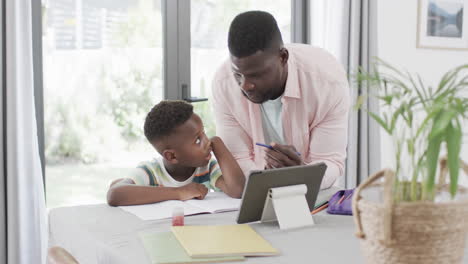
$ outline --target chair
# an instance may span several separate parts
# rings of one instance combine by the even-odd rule
[[[53,247],[49,248],[47,256],[47,263],[50,264],[79,264],[79,263],[68,251],[61,247]]]

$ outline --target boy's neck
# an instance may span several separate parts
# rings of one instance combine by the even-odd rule
[[[175,180],[180,181],[184,181],[191,177],[196,168],[194,167],[188,167],[175,164],[170,164],[172,163],[167,162],[167,160],[163,159],[163,162],[166,170],[171,177]]]

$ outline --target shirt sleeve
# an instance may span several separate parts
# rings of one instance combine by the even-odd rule
[[[151,162],[141,162],[131,173],[131,178],[135,183],[136,185],[155,186],[159,186],[159,184],[156,177],[155,176],[156,170],[155,165]]]
[[[311,164],[323,162],[328,166],[321,184],[321,189],[330,187],[336,182],[338,178],[344,175],[347,143],[348,117],[350,105],[349,88],[347,82],[341,82],[332,85],[338,85],[341,87],[329,87],[333,90],[345,91],[337,99],[328,112],[325,117],[317,126],[310,128],[311,138],[309,148],[309,155],[307,164]]]
[[[225,89],[226,81],[219,81],[215,76],[212,86],[212,102],[215,118],[217,135],[221,138],[236,160],[237,161],[245,176],[249,175],[250,171],[257,168],[254,162],[253,147],[253,143],[251,138],[238,122],[227,106],[230,105],[228,95],[229,94],[222,91]]]
[[[210,176],[210,188],[216,191],[223,191],[215,186],[218,179],[222,176],[222,172],[221,171],[218,163],[216,159],[212,159],[210,162],[209,166]]]

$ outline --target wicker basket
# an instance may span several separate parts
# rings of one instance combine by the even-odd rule
[[[444,263],[462,263],[466,237],[468,229],[468,200],[439,203],[425,201],[393,203],[392,192],[392,185],[395,175],[391,170],[383,170],[370,177],[357,188],[353,200],[353,214],[357,229],[357,237],[361,239],[361,248],[367,263],[375,264],[380,263],[437,264]],[[367,201],[361,197],[361,191],[383,176],[384,202],[380,203]],[[448,188],[442,185],[447,174],[446,161],[442,160],[439,187]],[[462,162],[463,171],[468,175],[468,166]],[[465,188],[460,187],[459,192],[467,192]]]

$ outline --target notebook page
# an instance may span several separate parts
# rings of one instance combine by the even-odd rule
[[[222,192],[209,192],[205,199],[201,200],[197,200],[195,199],[186,201],[186,203],[203,209],[209,212],[214,213],[233,211],[239,210],[241,202],[241,199],[235,199],[228,196]]]
[[[162,219],[171,218],[174,207],[184,207],[184,215],[190,215],[194,214],[207,213],[212,212],[207,210],[200,207],[192,206],[186,202],[174,200],[165,201],[156,203],[143,205],[123,206],[118,206],[123,210],[133,214],[143,220],[155,220]]]

